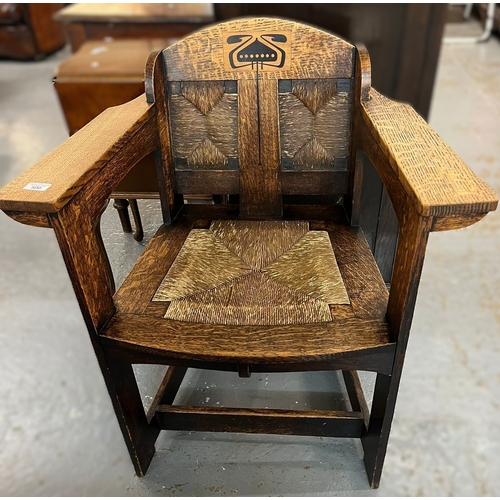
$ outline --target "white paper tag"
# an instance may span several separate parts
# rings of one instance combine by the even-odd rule
[[[41,191],[45,191],[53,185],[48,183],[43,183],[31,182],[26,185],[23,189],[26,190]]]

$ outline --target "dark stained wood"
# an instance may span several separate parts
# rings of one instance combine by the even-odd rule
[[[281,171],[282,195],[328,195],[345,193],[348,188],[348,172],[316,171],[305,172],[301,171]],[[216,194],[239,194],[239,172],[223,170],[199,170],[197,171],[177,171],[175,175],[175,191],[181,194],[198,194],[206,192]]]
[[[257,4],[252,3],[220,4],[215,3],[214,8],[217,21],[224,21],[243,16],[267,16],[284,17],[313,25],[331,32],[352,43],[363,43],[368,48],[375,68],[373,84],[383,94],[396,99],[410,102],[422,116],[427,117],[438,60],[446,10],[446,4],[360,4],[324,3],[308,4],[300,3],[292,5],[275,3]],[[423,61],[412,68],[405,65],[407,61]],[[372,26],[368,31],[365,26]],[[416,18],[415,26],[412,24]]]
[[[108,287],[111,293],[114,294],[116,290],[116,285],[110,261],[108,256],[106,250],[102,237],[101,228],[101,219],[102,215],[107,207],[108,204],[106,200],[97,218],[94,222],[93,226],[93,233],[95,240],[95,244],[97,247],[97,251],[104,269],[103,269],[107,279]]]
[[[134,314],[126,314],[119,312],[113,316],[101,333],[101,338],[103,342],[134,346],[160,352],[172,358],[245,364],[258,364],[319,362],[331,359],[334,355],[352,351],[382,348],[390,344],[386,326],[383,321],[367,320],[352,318],[337,322],[304,325],[268,326],[249,326],[217,325],[182,322]]]
[[[175,175],[175,191],[181,194],[200,194],[205,192],[215,194],[239,194],[239,179],[240,175],[238,171],[216,170],[199,170],[197,171],[177,171]]]
[[[167,371],[157,391],[157,393],[148,411],[147,415],[148,423],[151,423],[159,405],[171,405],[174,401],[181,384],[187,371],[187,367],[174,366],[170,366]]]
[[[144,476],[155,453],[155,442],[160,431],[157,427],[150,425],[145,414],[133,370],[131,365],[108,357],[106,366],[109,371],[105,376],[108,380],[108,387],[116,414],[130,455],[137,475],[140,477]]]
[[[367,434],[363,437],[362,442],[365,453],[365,463],[371,486],[376,488],[379,483],[397,397],[397,393],[407,346],[421,272],[423,265],[426,246],[432,223],[432,218],[420,217],[417,212],[409,210],[401,222],[392,283],[388,303],[387,318],[391,327],[392,338],[397,341],[396,356],[392,376],[378,374],[375,389],[371,416]]]
[[[242,217],[259,216],[262,209],[259,204],[260,199],[259,195],[259,191],[261,187],[260,180],[264,178],[260,161],[259,113],[258,106],[258,91],[256,80],[244,80],[239,82],[238,97],[238,127],[239,131],[238,138],[240,185],[240,211]]]
[[[280,218],[282,214],[281,195],[280,160],[280,144],[278,98],[278,80],[257,80],[258,95],[257,100],[258,105],[259,147],[259,167],[254,169],[254,179],[250,179],[250,172],[244,177],[247,185],[254,185],[253,191],[257,193],[258,198],[253,203],[260,205],[260,210],[250,206],[252,202],[247,202],[249,207],[242,210],[242,215],[246,214],[250,216],[261,215]],[[246,195],[248,200],[252,196]]]
[[[261,4],[241,3],[237,4],[214,4],[216,20],[229,20],[235,17],[260,15],[284,17],[308,23],[337,34],[346,40],[355,43],[361,42],[367,46],[374,65],[373,84],[381,93],[397,100],[409,102],[424,119],[428,116],[439,55],[447,5],[443,4],[298,4],[291,5],[275,3]],[[378,246],[378,255],[384,256],[384,260],[380,262],[383,268],[383,275],[386,280],[391,279],[386,270],[392,268],[392,262],[388,261],[387,255],[393,255],[396,244],[397,227],[387,203],[381,206],[381,181],[374,182],[366,174],[364,187],[365,209],[361,214],[360,223],[366,233],[372,249]],[[379,220],[384,233],[379,239],[377,232]],[[377,213],[376,219],[367,215]],[[351,201],[347,201],[349,211]],[[365,167],[371,170],[371,165]]]
[[[98,172],[82,186],[78,186],[80,190],[69,200],[57,214],[51,214],[51,222],[61,247],[75,289],[80,296],[81,306],[89,316],[95,328],[99,328],[107,319],[114,310],[114,304],[112,298],[113,291],[109,283],[107,272],[109,265],[94,229],[104,204],[110,196],[114,186],[140,158],[151,152],[158,146],[156,134],[147,133],[147,127],[143,134],[138,133],[131,137]],[[92,280],[88,280],[89,269],[93,269]]]
[[[329,359],[323,361],[291,363],[266,363],[249,365],[251,373],[279,373],[335,370],[362,370],[391,375],[396,344],[392,343],[374,349],[365,349],[337,354]],[[171,357],[160,350],[154,350],[150,348],[123,344],[103,338],[102,347],[106,352],[113,356],[118,356],[124,361],[134,364],[155,364],[183,366],[201,369],[224,371],[238,373],[238,363],[201,361]]]
[[[129,201],[121,198],[118,198],[114,200],[113,206],[118,212],[122,228],[123,231],[128,233],[132,232],[132,229],[128,213]]]
[[[169,104],[164,82],[165,82],[164,66],[162,53],[160,52],[155,56],[150,56],[146,70],[145,80],[153,82],[146,85],[154,90],[154,97],[156,105],[156,115],[158,131],[158,135],[161,147],[155,158],[156,164],[156,171],[159,184],[159,189],[163,219],[164,223],[170,223],[177,202],[174,190],[174,164],[169,126]]]
[[[251,375],[251,366],[247,364],[238,364],[237,366],[239,378],[249,378]]]
[[[171,430],[192,430],[210,432],[237,432],[294,435],[312,435],[338,437],[361,437],[362,415],[358,412],[328,411],[309,411],[264,409],[242,409],[218,407],[205,407],[173,406],[163,405],[158,407],[156,418],[161,428]]]
[[[281,171],[282,191],[283,195],[321,195],[342,194],[347,192],[349,179],[347,172],[315,171],[304,172],[298,171]]]
[[[61,48],[65,45],[65,39],[62,25],[53,18],[60,11],[63,6],[61,5],[46,3],[30,3],[25,6],[27,13],[26,17],[30,25],[33,35],[38,54],[47,55]]]
[[[395,245],[398,235],[398,221],[389,196],[386,189],[383,188],[380,206],[379,221],[377,228],[377,232],[374,251],[374,256],[384,281],[389,284],[392,280],[392,271],[396,249]],[[384,214],[383,218],[380,214]]]
[[[134,221],[135,227],[134,235],[134,239],[139,242],[143,240],[144,235],[143,230],[142,223],[138,206],[137,201],[138,200],[132,199],[130,201],[130,206]]]
[[[61,24],[52,19],[53,14],[62,8],[62,4],[29,3],[31,4],[5,4],[0,25],[0,57],[4,57],[23,60],[28,59],[41,59],[47,55],[63,47],[65,42]]]
[[[365,433],[368,429],[370,414],[365,398],[359,377],[356,371],[350,371],[344,370],[342,373],[348,394],[351,405],[353,411],[362,413],[364,425],[364,429]]]

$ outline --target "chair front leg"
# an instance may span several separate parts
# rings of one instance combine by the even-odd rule
[[[155,445],[160,429],[154,425],[150,425],[146,416],[137,384],[131,364],[117,359],[107,355],[107,367],[109,375],[107,379],[107,385],[118,421],[138,477],[144,476],[155,453]]]
[[[397,396],[410,330],[423,263],[428,236],[432,226],[432,217],[423,217],[409,207],[404,213],[400,221],[400,232],[388,305],[387,316],[393,339],[397,344],[395,360],[391,376],[381,374],[377,374],[368,431],[361,439],[364,450],[364,460],[369,481],[372,488],[377,488],[380,482]]]

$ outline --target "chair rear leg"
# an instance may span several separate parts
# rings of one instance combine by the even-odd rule
[[[143,406],[131,364],[108,359],[108,368],[110,376],[108,387],[116,414],[132,461],[139,477],[144,476],[155,453],[155,443],[160,431],[155,425],[149,425]]]

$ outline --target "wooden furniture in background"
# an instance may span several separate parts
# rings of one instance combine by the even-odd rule
[[[362,43],[368,48],[372,62],[374,87],[384,94],[397,100],[410,103],[422,117],[428,117],[445,19],[447,4],[373,4],[312,3],[308,4],[258,3],[216,4],[214,8],[217,21],[222,21],[241,16],[280,16],[308,23],[328,30],[353,43]],[[360,224],[379,265],[385,281],[390,282],[394,261],[398,230],[397,221],[390,199],[376,171],[366,157],[362,157],[364,180],[362,196],[364,209],[360,215]]]
[[[109,107],[120,105],[144,93],[144,70],[147,59],[152,52],[163,49],[175,42],[178,38],[166,38],[144,39],[128,39],[88,41],[83,44],[78,51],[63,62],[56,71],[54,84],[71,136]],[[134,238],[140,242],[143,237],[143,230],[137,203],[137,199],[155,199],[159,197],[154,155],[152,154],[144,158],[122,179],[113,192],[114,206],[118,211],[124,232],[132,232],[128,209],[129,203],[134,219]]]
[[[54,17],[64,24],[68,41],[71,45],[73,53],[77,51],[86,40],[102,39],[106,37],[121,38],[148,38],[181,37],[205,25],[214,21],[212,4],[206,3],[121,4],[74,4],[63,9]]]
[[[25,59],[41,59],[47,55],[61,48],[66,44],[61,23],[54,21],[51,16],[63,7],[63,4],[40,4],[36,3],[26,4],[17,3],[13,4],[0,4],[0,58]]]
[[[464,164],[410,106],[389,100],[371,87],[368,53],[326,32],[291,21],[247,18],[202,29],[149,58],[146,73],[146,95],[104,112],[30,170],[0,190],[0,209],[20,223],[54,228],[137,475],[144,475],[155,452],[155,440],[162,429],[360,437],[370,486],[379,485],[429,233],[474,224],[497,207],[497,196]],[[221,370],[247,377],[256,372],[342,370],[350,403],[344,411],[290,410],[172,405],[187,367]],[[117,292],[99,231],[99,217],[116,186],[139,160],[154,151],[158,152],[163,224]],[[392,285],[389,293],[358,223],[362,212],[358,152],[362,150],[376,168],[392,201],[400,225]],[[171,365],[149,409],[145,414],[132,368],[134,362]],[[182,195],[199,192],[201,186],[208,192],[238,196],[238,205],[195,206],[182,204]],[[377,372],[371,409],[367,406],[356,370]]]

